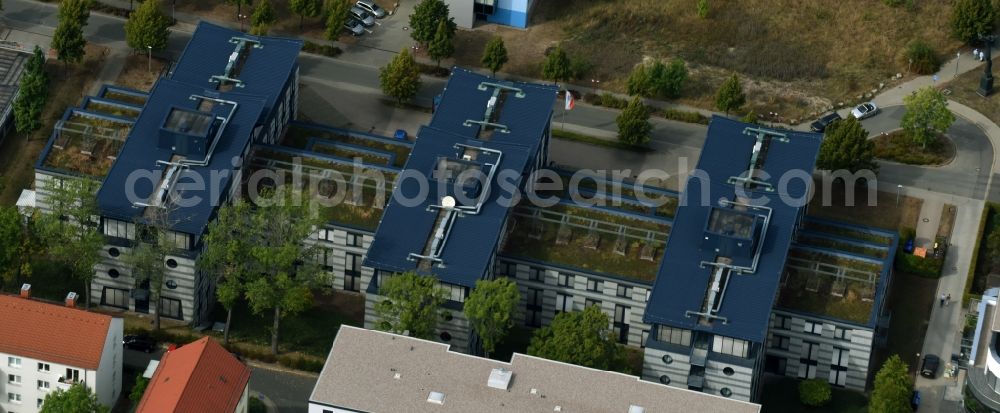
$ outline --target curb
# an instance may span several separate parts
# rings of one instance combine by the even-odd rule
[[[311,378],[318,378],[320,374],[305,371],[292,369],[278,365],[279,364],[266,363],[247,359],[245,362],[246,366],[279,372],[298,375]]]

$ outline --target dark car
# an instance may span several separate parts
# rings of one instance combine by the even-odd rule
[[[827,127],[834,122],[843,119],[838,113],[834,112],[820,118],[812,123],[810,126],[810,129],[815,132],[824,132]]]
[[[925,377],[930,378],[935,378],[940,365],[940,359],[937,355],[929,354],[924,357],[923,362],[921,366],[920,374]]]
[[[920,405],[921,401],[921,393],[918,391],[913,391],[911,401],[911,407],[913,411],[917,411]]]
[[[127,335],[123,337],[123,344],[125,348],[150,353],[156,349],[156,342],[150,337],[142,335]]]

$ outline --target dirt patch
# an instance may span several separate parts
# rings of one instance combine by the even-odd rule
[[[995,123],[1000,124],[1000,92],[995,92],[991,95],[985,98],[981,96],[977,93],[980,79],[982,75],[982,70],[973,70],[963,74],[943,87],[951,92],[948,98],[956,101],[977,111],[985,116]],[[994,58],[994,68],[998,63]]]
[[[93,45],[87,45],[85,57],[81,63],[64,68],[63,64],[53,59],[46,62],[46,70],[50,76],[49,97],[42,115],[42,127],[33,133],[26,135],[13,132],[5,139],[0,149],[0,205],[14,205],[23,189],[30,188],[34,180],[34,166],[51,133],[55,123],[63,114],[67,107],[79,104],[99,72],[108,49]]]
[[[950,238],[956,217],[956,210],[954,205],[946,204],[943,207],[938,229],[937,236],[941,237]]]
[[[937,135],[933,141],[923,146],[916,144],[907,131],[900,130],[874,137],[875,148],[874,152],[877,158],[906,164],[936,166],[943,165],[949,163],[954,159],[956,152],[956,146],[946,135]]]
[[[842,183],[829,184],[830,197],[823,197],[824,190],[821,182],[816,182],[816,194],[809,205],[809,215],[851,223],[896,231],[902,228],[916,228],[923,199],[904,196],[899,196],[895,193],[876,191],[876,197],[869,203],[869,189],[860,185],[853,186],[853,204],[849,199]]]
[[[120,86],[148,92],[156,81],[166,65],[166,61],[155,57],[149,60],[147,55],[142,54],[131,54],[126,59],[125,66],[114,83]]]

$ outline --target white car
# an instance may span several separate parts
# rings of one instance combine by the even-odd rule
[[[880,109],[872,102],[867,102],[869,103],[864,103],[857,106],[851,111],[853,117],[859,120],[867,118],[873,116],[878,113]]]
[[[374,0],[359,0],[356,2],[356,6],[360,7],[371,14],[378,19],[384,18],[387,14],[386,10],[378,5]]]

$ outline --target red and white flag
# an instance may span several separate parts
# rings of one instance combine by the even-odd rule
[[[565,110],[572,110],[575,106],[575,100],[572,95],[572,94],[568,89],[565,93]]]

